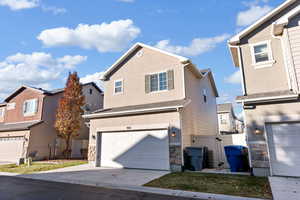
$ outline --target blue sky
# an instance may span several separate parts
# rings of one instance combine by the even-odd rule
[[[241,94],[238,69],[233,66],[226,42],[229,37],[246,27],[278,5],[284,0],[211,0],[207,1],[195,0],[184,1],[180,0],[87,0],[0,0],[0,17],[1,35],[0,42],[1,46],[0,55],[0,101],[18,86],[24,84],[39,86],[47,89],[63,87],[68,71],[76,70],[84,81],[96,80],[101,72],[111,65],[117,59],[135,42],[141,42],[158,47],[171,52],[188,57],[201,69],[206,68],[212,68],[220,95],[219,102],[233,101],[235,96]],[[240,107],[236,106],[237,113],[241,111]]]

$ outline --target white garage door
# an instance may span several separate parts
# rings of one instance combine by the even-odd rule
[[[285,176],[291,176],[300,177],[300,123],[283,123],[281,124],[272,124],[265,126],[267,127],[268,143],[270,151],[270,158],[272,170],[272,175]]]
[[[16,162],[22,157],[23,149],[24,138],[22,137],[0,137],[0,161],[9,162]]]
[[[101,142],[97,143],[101,145],[101,166],[106,167],[129,168],[151,169],[164,170],[169,170],[169,149],[168,134],[167,130],[157,130],[155,131],[142,131],[122,132],[118,132],[102,133]]]

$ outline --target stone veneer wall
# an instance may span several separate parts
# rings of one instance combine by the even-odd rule
[[[88,161],[93,162],[97,161],[96,160],[96,146],[92,145],[94,146],[89,145],[88,152]]]
[[[182,153],[181,146],[179,145],[170,145],[169,148],[169,152],[170,166],[170,170],[173,171],[182,171]]]

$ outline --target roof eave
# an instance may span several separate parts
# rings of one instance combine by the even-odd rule
[[[253,31],[258,27],[260,26],[268,20],[272,18],[274,16],[293,3],[297,1],[298,0],[287,0],[276,8],[274,9],[266,15],[265,16],[261,18],[253,24],[236,35],[231,38],[228,42],[229,44],[234,45],[238,45],[243,37],[244,37]]]
[[[163,112],[172,111],[176,111],[180,108],[182,108],[186,105],[179,105],[177,106],[161,107],[145,109],[141,109],[125,111],[116,112],[106,113],[99,113],[83,115],[82,117],[86,119],[104,118],[107,117],[124,116],[130,115],[145,114]]]
[[[291,100],[295,100],[299,99],[299,95],[298,94],[294,94],[292,95],[288,95],[273,97],[265,97],[259,98],[243,99],[237,99],[236,102],[239,103],[262,103],[273,102],[284,101]]]
[[[139,42],[134,45],[125,53],[112,65],[106,70],[100,78],[100,80],[104,81],[107,80],[107,76],[128,56],[139,47],[145,47],[165,54],[176,58],[183,64],[188,62],[189,60],[188,58],[181,56],[170,53],[165,51],[148,45]]]

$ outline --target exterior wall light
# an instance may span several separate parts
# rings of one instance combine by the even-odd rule
[[[171,134],[172,137],[176,137],[176,132],[174,130]]]
[[[92,139],[96,139],[96,136],[94,135],[92,135]]]
[[[254,133],[257,135],[259,135],[263,133],[262,130],[261,130],[257,128],[256,127]]]

